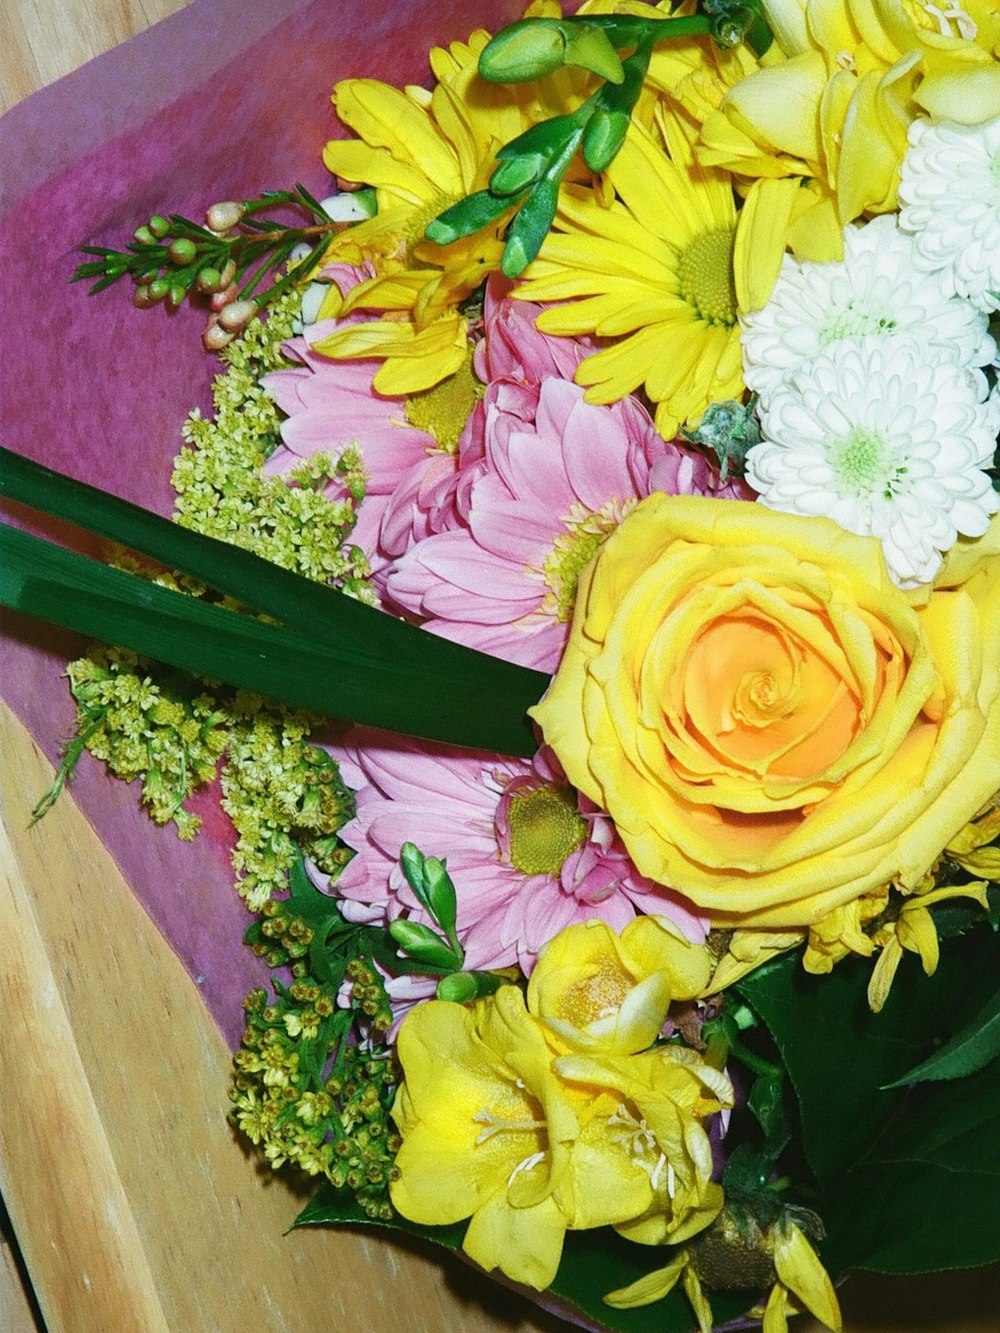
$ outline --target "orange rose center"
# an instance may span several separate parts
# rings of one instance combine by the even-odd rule
[[[695,754],[704,756],[706,778],[721,765],[756,775],[808,780],[823,773],[854,739],[862,722],[858,695],[819,648],[752,606],[716,618],[700,633],[686,657],[681,678],[682,720]],[[834,638],[819,616],[820,643]]]

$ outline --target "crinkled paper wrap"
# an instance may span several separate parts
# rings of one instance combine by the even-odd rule
[[[170,472],[185,414],[196,405],[207,411],[214,363],[201,349],[202,314],[185,307],[172,316],[132,309],[130,283],[88,298],[85,285],[68,286],[82,243],[122,247],[150,213],[176,211],[198,219],[211,202],[302,182],[323,197],[330,181],[320,159],[324,141],[340,133],[328,98],[336,79],[369,75],[398,84],[427,81],[429,47],[465,37],[475,26],[500,26],[520,13],[516,2],[401,0],[385,6],[358,0],[197,0],[183,11],[21,103],[4,118],[0,147],[0,277],[4,329],[2,435],[4,446],[168,515],[171,508]],[[235,1045],[241,1030],[241,998],[267,980],[266,969],[239,944],[250,918],[233,889],[228,825],[210,794],[194,803],[206,826],[193,844],[180,843],[172,827],[156,828],[140,809],[137,783],[126,787],[85,755],[71,790],[145,907],[194,977],[224,1034]],[[4,619],[2,694],[52,759],[72,728],[74,705],[62,672],[83,641],[10,613]],[[100,547],[63,526],[45,531],[90,552]]]

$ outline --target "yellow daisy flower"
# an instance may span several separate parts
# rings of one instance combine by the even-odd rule
[[[554,228],[516,292],[526,299],[564,303],[543,312],[537,324],[545,332],[562,335],[592,334],[615,340],[582,362],[576,379],[588,388],[588,401],[612,402],[642,386],[656,407],[656,424],[664,438],[672,438],[682,423],[697,422],[710,402],[741,397],[743,390],[738,314],[746,275],[780,261],[783,234],[775,257],[767,246],[742,236],[729,173],[699,167],[692,152],[692,131],[676,112],[661,107],[652,134],[634,122],[624,146],[606,174],[618,197],[607,207],[593,190],[571,186],[564,189]]]
[[[468,322],[459,307],[501,263],[506,215],[486,229],[442,247],[424,239],[425,228],[440,212],[487,185],[497,150],[535,122],[573,109],[582,100],[572,76],[560,74],[531,85],[502,86],[488,83],[478,75],[478,60],[490,34],[476,30],[466,42],[430,51],[431,67],[437,81],[432,91],[413,86],[401,90],[372,79],[350,79],[337,84],[332,99],[341,120],[359,137],[329,142],[324,151],[324,163],[337,177],[375,187],[378,209],[374,217],[340,234],[328,254],[329,260],[372,264],[376,275],[355,287],[343,301],[334,290],[320,311],[321,318],[362,310],[384,312],[384,318],[347,327],[314,345],[321,354],[339,359],[372,358],[384,361],[373,382],[377,391],[398,396],[427,389],[458,370],[466,356]],[[547,13],[551,6],[540,6],[529,12]]]

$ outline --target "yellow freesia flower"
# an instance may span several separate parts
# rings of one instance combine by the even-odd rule
[[[612,1225],[649,1243],[690,1236],[710,1223],[723,1203],[720,1187],[712,1182],[712,1152],[702,1120],[733,1103],[730,1081],[692,1051],[665,1045],[641,1054],[614,1058],[556,1052],[547,1042],[545,1026],[528,1012],[520,988],[506,986],[470,1007],[433,1000],[415,1008],[402,1023],[397,1048],[405,1077],[392,1112],[403,1141],[396,1162],[400,1175],[390,1188],[393,1205],[406,1218],[429,1226],[471,1219],[462,1248],[486,1270],[501,1269],[509,1278],[542,1289],[554,1280],[566,1231]]]
[[[921,113],[974,125],[1000,114],[1000,68],[995,57],[1000,37],[1000,14],[984,0],[946,8],[917,0],[763,0],[763,9],[784,59],[755,71],[726,94],[719,110],[705,118],[702,132],[703,160],[752,178],[788,175],[810,178],[821,187],[822,197],[791,239],[801,258],[838,259],[840,227],[862,215],[893,210],[909,124]]]
[[[420,1005],[407,1016],[399,1033],[398,1052],[405,1076],[392,1112],[404,1142],[395,1161],[401,1175],[391,1188],[392,1203],[403,1216],[422,1224],[441,1225],[472,1217],[462,1248],[487,1271],[498,1268],[513,1279],[544,1290],[555,1277],[570,1216],[557,1192],[566,1179],[571,1149],[580,1132],[579,1110],[588,1099],[578,1094],[573,1105],[552,1069],[552,1058],[540,1026],[527,1014],[519,989],[504,985],[495,996],[470,1008],[437,1000]]]
[[[961,830],[946,846],[945,855],[972,874],[996,882],[1000,882],[1000,847],[993,845],[1000,836],[1000,797],[992,802]]]
[[[557,335],[595,334],[614,341],[582,362],[575,378],[588,388],[588,401],[609,403],[642,386],[656,407],[656,424],[664,438],[673,438],[680,424],[697,421],[711,401],[740,397],[743,391],[738,312],[748,307],[736,280],[744,281],[744,266],[734,271],[734,249],[739,248],[747,264],[778,267],[785,236],[771,255],[762,228],[760,245],[742,240],[730,174],[698,165],[692,151],[693,130],[680,113],[661,106],[653,132],[634,122],[623,147],[605,175],[618,197],[609,204],[595,191],[579,186],[564,188],[553,231],[523,277],[516,294],[528,299],[561,302],[538,317],[538,328]]]
[[[670,921],[643,915],[629,923],[619,936],[599,918],[565,928],[541,951],[528,986],[528,1006],[560,1043],[579,1051],[595,1051],[610,1054],[630,1054],[651,1047],[663,1025],[672,999],[692,999],[704,990],[712,964],[706,947],[690,943]]]

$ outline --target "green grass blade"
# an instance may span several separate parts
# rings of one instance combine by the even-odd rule
[[[434,740],[529,757],[537,748],[523,710],[518,714],[497,709],[490,689],[442,678],[432,665],[401,663],[388,656],[378,658],[349,638],[341,645],[322,643],[299,632],[264,623],[156,585],[0,523],[0,604],[203,676],[221,680],[321,714]],[[425,636],[432,649],[436,639]]]
[[[490,699],[490,710],[503,718],[503,726],[511,736],[525,730],[524,713],[542,694],[549,680],[545,675],[442,639],[232,545],[188,530],[155,514],[5,450],[0,450],[0,493],[127,546],[191,576],[302,633],[307,639],[350,649],[356,662],[366,659],[373,668],[389,660],[401,671],[411,673],[416,689],[422,680],[432,680],[430,696],[447,690]],[[471,739],[461,743],[478,746],[481,742]],[[439,707],[448,707],[444,693]]]

